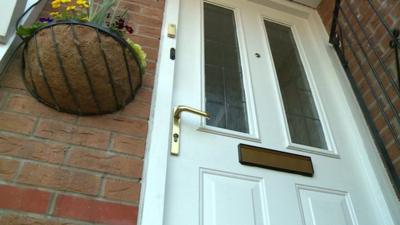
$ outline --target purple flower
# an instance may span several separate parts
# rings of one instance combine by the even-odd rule
[[[132,34],[133,32],[133,28],[131,26],[127,25],[126,24],[125,28],[128,32],[128,33]]]
[[[41,17],[39,20],[40,22],[45,23],[49,23],[53,21],[54,20],[48,17],[48,18]]]

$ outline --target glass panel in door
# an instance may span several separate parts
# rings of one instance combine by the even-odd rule
[[[291,141],[294,143],[323,149],[327,149],[327,145],[321,122],[318,113],[302,62],[290,27],[268,21],[264,21],[269,41],[275,67],[278,78],[286,115],[290,133]]]
[[[241,64],[240,59],[240,55],[237,37],[234,13],[232,10],[217,6],[209,3],[204,3],[204,20],[205,64],[205,85],[206,111],[210,113],[210,119],[207,121],[207,125],[245,133],[249,132],[246,106],[246,102],[243,85]]]

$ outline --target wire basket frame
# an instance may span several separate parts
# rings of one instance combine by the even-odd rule
[[[120,36],[104,28],[94,24],[71,21],[64,21],[49,24],[39,29],[31,36],[24,39],[23,60],[23,80],[27,89],[37,100],[58,111],[81,115],[96,115],[110,113],[120,110],[135,98],[136,93],[142,84],[142,76],[144,72],[139,63],[139,58],[128,43]]]

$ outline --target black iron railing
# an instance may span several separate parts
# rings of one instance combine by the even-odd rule
[[[399,31],[390,26],[381,13],[378,5],[375,5],[372,0],[367,1],[363,0],[354,1],[346,0],[336,0],[333,16],[330,37],[330,41],[337,53],[363,112],[380,153],[389,173],[395,188],[398,194],[400,193],[400,175],[396,170],[395,164],[400,162],[400,158],[395,159],[393,155],[400,155],[400,113],[400,63],[399,58],[400,46]]]

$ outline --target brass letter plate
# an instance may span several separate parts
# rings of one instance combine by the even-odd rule
[[[291,173],[312,177],[314,173],[311,157],[278,151],[269,149],[252,146],[241,144],[239,144],[239,162],[244,165],[254,166],[259,167],[281,171]]]

